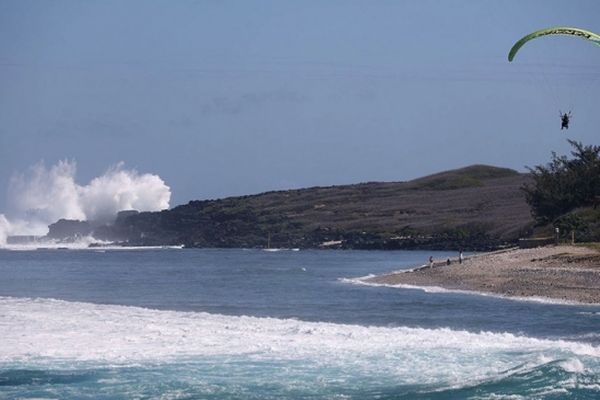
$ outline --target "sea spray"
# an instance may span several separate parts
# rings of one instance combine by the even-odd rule
[[[8,220],[6,218],[4,214],[0,214],[0,245],[2,245],[6,243],[6,239],[8,234],[9,234],[10,224]]]
[[[171,195],[170,189],[157,174],[140,174],[136,170],[125,169],[123,161],[111,167],[102,175],[93,179],[86,185],[80,185],[75,181],[76,169],[75,161],[62,160],[48,169],[42,161],[31,167],[26,173],[16,174],[12,177],[9,187],[8,195],[9,213],[0,217],[0,243],[5,243],[7,234],[22,234],[45,235],[48,224],[55,222],[59,219],[92,220],[102,222],[110,222],[120,210],[134,209],[140,211],[157,211],[168,208]]]
[[[79,187],[75,182],[76,164],[65,160],[59,162],[48,169],[42,161],[31,167],[26,173],[14,174],[11,178],[8,191],[8,201],[10,212],[10,216],[16,219],[30,220],[46,222],[53,222],[61,218],[83,220],[86,216],[81,207],[79,199]]]

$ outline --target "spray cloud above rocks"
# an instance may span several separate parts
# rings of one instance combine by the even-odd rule
[[[111,222],[120,210],[157,211],[169,208],[171,190],[159,176],[151,173],[140,173],[133,169],[126,169],[123,161],[108,168],[104,174],[93,179],[89,183],[82,185],[76,182],[77,165],[75,161],[63,160],[49,167],[40,162],[29,168],[26,172],[13,175],[8,190],[8,211],[0,216],[0,243],[5,243],[7,235],[43,235],[47,233],[48,225],[62,218],[103,222]]]

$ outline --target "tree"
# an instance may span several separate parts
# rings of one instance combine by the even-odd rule
[[[569,139],[568,141],[574,149],[570,154],[574,157],[570,159],[565,156],[558,156],[553,151],[551,162],[545,165],[539,165],[532,168],[528,168],[533,178],[533,184],[525,185],[522,189],[525,193],[527,202],[531,207],[533,215],[539,223],[547,223],[568,212],[578,207],[594,205],[600,195],[600,146],[586,145]]]

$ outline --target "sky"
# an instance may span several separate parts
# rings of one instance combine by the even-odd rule
[[[34,166],[76,165],[75,178],[82,186],[116,167],[159,176],[172,192],[170,207],[196,199],[208,199],[285,189],[376,181],[404,181],[440,171],[475,164],[487,164],[525,171],[525,167],[548,162],[552,152],[568,154],[567,138],[598,145],[600,85],[600,48],[577,38],[545,37],[525,45],[511,64],[506,59],[512,43],[531,31],[555,25],[569,25],[600,32],[600,1],[545,1],[425,0],[386,1],[320,0],[286,1],[170,0],[116,1],[0,0],[0,213],[7,206],[11,181]],[[574,113],[570,130],[560,131],[559,110]]]

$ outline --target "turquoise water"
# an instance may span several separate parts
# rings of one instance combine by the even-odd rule
[[[412,267],[424,263],[430,254],[442,259],[456,254],[425,252],[286,251],[269,253],[257,250],[67,250],[3,251],[0,259],[0,398],[91,399],[492,399],[566,398],[593,399],[600,397],[600,307],[517,301],[480,295],[358,285],[355,277]]]

